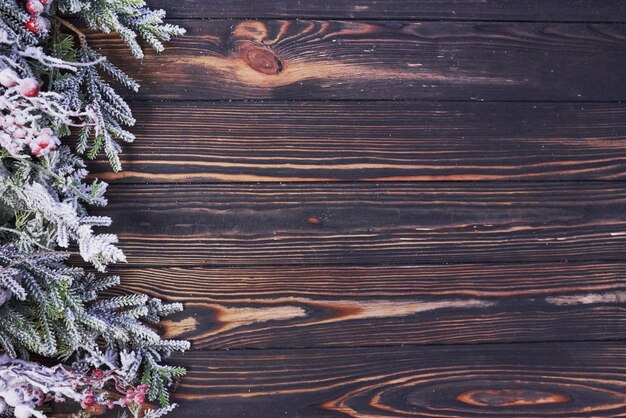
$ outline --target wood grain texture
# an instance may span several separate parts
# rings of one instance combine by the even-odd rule
[[[131,182],[325,181],[386,180],[589,180],[626,178],[626,106],[622,104],[510,103],[333,102],[209,103],[176,103],[134,103],[139,126],[133,130],[139,139],[123,153],[124,171],[114,175],[105,159],[92,165],[94,176],[108,181]]]
[[[201,268],[137,269],[121,269],[124,291],[147,293],[155,297],[184,302],[186,310],[167,319],[163,324],[163,335],[168,338],[189,339],[195,349],[283,348],[365,346],[400,344],[449,344],[499,342],[618,339],[626,337],[626,313],[623,308],[626,301],[626,264],[564,263],[563,264],[441,265],[350,267],[282,267],[205,269]]]
[[[215,0],[179,0],[173,8],[171,0],[153,0],[150,5],[167,9],[169,17],[200,18],[302,18],[419,19],[443,19],[553,21],[614,22],[626,22],[626,8],[621,0],[569,0],[565,3],[560,0],[487,0],[483,1],[467,0],[363,0],[359,1],[349,0],[285,0],[266,2],[243,0],[232,0],[226,3]]]
[[[119,234],[130,263],[136,265],[186,266],[195,265],[296,265],[473,262],[623,260],[626,247],[626,183],[478,183],[389,183],[286,184],[142,185],[117,185],[109,191],[110,206],[99,213],[109,215],[115,220],[112,231]]]
[[[161,328],[167,338],[191,338],[195,350],[174,360],[190,369],[174,397],[183,405],[171,416],[190,418],[293,417],[626,417],[626,347],[619,341],[625,339],[626,193],[624,152],[626,80],[626,9],[620,1],[494,0],[234,1],[157,0],[190,34],[173,42],[164,56],[150,55],[139,65],[128,57],[125,47],[111,36],[89,35],[93,45],[136,76],[145,88],[134,98],[140,139],[124,154],[125,173],[111,176],[101,163],[92,165],[97,176],[113,181],[109,206],[98,213],[112,216],[130,265],[113,269],[123,277],[123,290],[185,302],[186,311],[167,319]]]
[[[626,415],[626,348],[621,343],[566,343],[562,344],[515,344],[444,347],[398,347],[358,349],[288,350],[244,350],[220,352],[195,352],[187,354],[180,362],[190,367],[190,372],[174,397],[182,404],[176,416],[193,418],[266,417],[356,417],[360,418],[427,417],[616,417]]]
[[[626,75],[620,70],[626,63],[626,24],[593,24],[402,22],[271,20],[220,21],[184,20],[176,22],[188,28],[189,34],[172,42],[167,53],[158,57],[151,53],[140,65],[128,55],[125,45],[110,36],[91,35],[92,44],[123,67],[135,75],[143,86],[141,98],[214,100],[218,99],[309,99],[536,100],[616,101],[626,99]]]

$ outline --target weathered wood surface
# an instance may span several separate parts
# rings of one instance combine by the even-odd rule
[[[190,34],[172,43],[167,54],[136,63],[112,37],[91,35],[92,42],[145,85],[140,96],[133,96],[139,140],[124,153],[125,172],[112,176],[102,164],[94,164],[95,175],[112,181],[109,206],[99,212],[112,216],[130,265],[113,269],[122,275],[124,288],[186,303],[187,311],[167,319],[162,328],[166,337],[191,339],[195,350],[176,360],[191,369],[175,397],[182,405],[175,417],[527,417],[626,416],[625,280],[626,228],[625,138],[626,62],[626,6],[616,0],[530,1],[497,0],[259,1],[157,0]]]
[[[124,171],[113,175],[105,159],[95,166],[95,177],[124,182],[151,182],[307,181],[402,180],[587,180],[626,179],[626,104],[512,103],[328,102],[224,103],[135,103],[135,115],[142,122],[134,131],[139,140],[127,148],[123,156]]]
[[[226,20],[215,21],[185,20],[177,22],[189,29],[189,34],[171,43],[167,54],[157,57],[152,54],[141,65],[127,54],[125,45],[107,36],[93,36],[91,42],[136,76],[143,83],[142,98],[211,100],[218,99],[338,99],[537,100],[626,100],[626,75],[620,70],[626,63],[626,24],[483,23],[386,21]]]
[[[112,230],[119,234],[130,263],[134,265],[194,266],[203,265],[316,265],[514,261],[565,261],[624,260],[626,245],[626,182],[548,183],[461,183],[364,183],[308,184],[118,185],[109,192],[110,203],[106,212],[115,220]]]
[[[626,7],[621,0],[569,0],[565,3],[561,0],[435,0],[357,0],[284,0],[267,2],[244,0],[233,0],[226,2],[215,0],[180,0],[176,2],[176,7],[172,8],[170,0],[155,0],[150,3],[155,6],[167,8],[169,17],[200,18],[319,18],[401,19],[447,19],[541,21],[626,22]]]
[[[243,350],[224,352],[196,352],[186,355],[180,362],[191,367],[190,373],[179,388],[175,398],[181,404],[176,416],[192,418],[287,417],[352,417],[356,418],[427,417],[614,417],[626,415],[626,349],[622,343],[562,344],[503,344],[499,345],[361,348],[298,350]]]
[[[146,292],[152,296],[183,302],[187,310],[165,320],[163,329],[165,337],[190,339],[195,349],[285,348],[358,346],[417,344],[448,344],[497,342],[584,340],[612,340],[626,337],[626,312],[621,308],[626,298],[625,265],[605,263],[557,263],[553,264],[440,265],[351,267],[270,267],[210,269],[202,268],[127,268],[122,270],[125,291]]]

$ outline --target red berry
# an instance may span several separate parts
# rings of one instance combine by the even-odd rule
[[[39,33],[40,29],[39,22],[38,23],[39,18],[35,16],[31,16],[25,23],[25,27],[31,32],[36,34]]]
[[[26,97],[35,97],[39,95],[40,89],[40,85],[37,79],[31,78],[24,78],[19,83],[19,90],[22,95]]]
[[[39,0],[28,0],[26,4],[26,8],[28,12],[32,15],[40,15],[44,10],[44,4]]]
[[[29,19],[25,24],[26,28],[33,33],[38,34],[49,32],[51,25],[47,18],[35,15],[31,15]]]
[[[83,399],[81,403],[81,407],[84,409],[86,409],[94,405],[95,403],[95,399],[93,396],[89,395]]]
[[[39,0],[41,4],[46,5],[49,3],[50,3],[51,0]]]

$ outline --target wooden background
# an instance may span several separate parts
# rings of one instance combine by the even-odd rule
[[[118,270],[127,289],[185,302],[187,310],[164,323],[165,336],[191,339],[194,351],[173,360],[190,368],[175,397],[181,405],[173,417],[527,417],[626,416],[626,119],[626,6],[622,0],[279,0],[153,0],[152,5],[167,8],[172,21],[188,29],[188,35],[171,43],[166,54],[135,62],[114,37],[92,36],[92,42],[142,81],[142,94],[130,97],[138,119],[137,142],[124,153],[125,172],[112,176],[105,165],[94,164],[98,176],[111,182],[109,214],[130,262]]]

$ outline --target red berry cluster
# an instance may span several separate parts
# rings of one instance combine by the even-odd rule
[[[26,78],[22,78],[12,69],[7,67],[0,70],[0,85],[8,89],[16,87],[23,96],[31,98],[38,96],[40,91],[40,85],[39,81],[31,77]]]
[[[27,0],[26,4],[26,8],[31,17],[25,22],[25,27],[30,31],[36,34],[44,34],[48,32],[51,26],[50,21],[41,15],[48,10],[51,0]]]
[[[135,389],[131,388],[127,389],[125,396],[119,400],[120,405],[123,407],[130,405],[134,403],[140,405],[144,403],[147,390],[149,389],[149,386],[145,384],[140,384]]]
[[[116,389],[118,393],[118,399],[114,400],[105,396],[100,396],[97,392],[90,388],[84,390],[82,394],[81,407],[86,410],[99,405],[112,409],[116,406],[124,408],[133,405],[142,405],[145,401],[146,394],[149,389],[149,385],[141,384],[135,387],[129,386],[122,390],[116,383]],[[107,379],[112,376],[110,372],[106,372],[101,369],[96,369],[92,371],[91,376],[86,378],[85,381],[88,384],[96,383]]]

